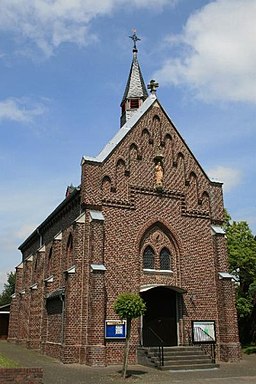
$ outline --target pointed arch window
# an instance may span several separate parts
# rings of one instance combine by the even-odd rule
[[[154,263],[155,255],[153,250],[152,247],[148,246],[147,246],[144,251],[143,256],[143,268],[146,269],[154,269]]]
[[[71,233],[70,233],[68,238],[66,250],[66,267],[68,268],[73,265],[74,260],[73,259],[73,237]]]
[[[167,248],[163,248],[160,253],[160,269],[163,270],[170,270],[171,262],[171,257],[170,252]]]
[[[47,263],[47,274],[50,275],[52,271],[52,260],[53,248],[51,247],[49,251]]]

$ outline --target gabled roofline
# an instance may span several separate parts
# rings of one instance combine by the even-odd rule
[[[80,195],[80,187],[76,187],[73,192],[62,201],[47,217],[28,237],[26,239],[18,248],[21,252],[23,248],[23,247],[30,242],[33,237],[35,237],[39,236],[41,229],[55,216],[62,210],[64,206],[70,203],[70,201],[74,199],[79,193]]]
[[[85,156],[82,157],[81,164],[82,165],[86,162],[91,162],[97,164],[101,164],[107,159],[117,146],[125,137],[128,133],[136,124],[140,119],[149,109],[153,105],[155,101],[158,101],[160,106],[166,117],[170,122],[174,128],[177,134],[182,141],[193,158],[203,173],[212,185],[222,187],[223,183],[221,181],[215,180],[209,177],[197,159],[192,152],[190,148],[179,132],[175,125],[157,98],[156,94],[150,94],[140,107],[134,114],[122,127],[110,141],[106,145],[99,154],[99,155],[95,157]]]
[[[127,122],[120,128],[116,134],[106,145],[102,150],[97,157],[83,156],[81,162],[81,166],[85,162],[91,162],[100,163],[104,162],[116,147],[124,138],[133,127],[146,112],[153,104],[157,99],[156,94],[150,94],[146,100],[145,100],[141,106]]]
[[[199,161],[195,156],[188,145],[184,139],[181,135],[175,124],[173,122],[165,110],[162,106],[160,102],[159,103],[165,115],[170,122],[174,128],[177,134],[182,141],[193,158],[198,165],[201,170],[206,177],[212,185],[221,186],[224,184],[221,181],[213,180],[209,177],[201,165]]]

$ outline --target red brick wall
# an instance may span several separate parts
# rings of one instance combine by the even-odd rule
[[[6,384],[10,383],[15,384],[42,384],[43,382],[43,370],[40,368],[0,368],[0,384]]]
[[[45,225],[45,248],[39,252],[34,249],[34,240],[23,247],[24,256],[33,251],[33,262],[24,262],[24,271],[19,269],[16,292],[11,311],[22,314],[22,320],[11,315],[11,326],[9,338],[20,342],[25,341],[32,347],[40,346],[43,352],[59,358],[65,363],[78,362],[94,365],[102,365],[121,362],[124,342],[104,340],[104,319],[118,319],[113,309],[113,304],[118,294],[125,291],[139,292],[145,285],[160,285],[183,290],[184,294],[177,294],[179,313],[179,344],[188,344],[191,339],[191,320],[215,320],[216,324],[218,356],[226,361],[239,357],[239,347],[234,300],[234,288],[231,282],[220,282],[218,273],[227,271],[227,255],[224,235],[212,235],[211,224],[221,224],[223,217],[222,185],[210,181],[164,112],[157,105],[149,110],[103,163],[85,161],[82,167],[81,206],[76,202],[69,204]],[[63,312],[48,314],[46,308],[46,296],[61,288],[65,289]],[[163,156],[164,181],[162,191],[155,190],[155,158],[160,149]],[[146,245],[151,245],[156,253],[155,271],[143,271],[143,251]],[[160,272],[159,253],[165,245],[171,253],[171,272]],[[140,319],[133,324],[131,339],[131,362],[136,362],[136,347],[139,342]],[[90,209],[102,211],[105,220],[92,220]],[[104,264],[106,271],[93,271],[90,264]],[[81,210],[85,210],[85,219],[75,221]],[[71,235],[73,240],[72,250],[66,248]],[[75,266],[75,274],[67,273],[73,262]],[[30,286],[37,283],[37,291],[31,291]],[[51,274],[54,282],[45,281]],[[17,293],[25,288],[25,296]],[[55,237],[61,228],[61,236]],[[50,248],[51,252],[51,262],[49,267]]]
[[[116,318],[112,304],[119,293],[128,290],[139,291],[142,285],[151,284],[161,284],[180,287],[188,291],[183,297],[186,311],[180,324],[180,343],[187,343],[191,335],[191,320],[211,319],[216,321],[218,343],[227,336],[227,332],[221,332],[219,325],[220,318],[231,331],[230,345],[238,354],[239,348],[235,308],[233,298],[225,309],[227,313],[223,320],[220,306],[221,300],[221,291],[219,287],[218,272],[228,271],[224,236],[214,241],[210,224],[221,224],[223,217],[223,202],[221,185],[209,180],[171,123],[159,107],[151,109],[138,123],[101,166],[93,162],[85,162],[82,170],[82,202],[89,207],[101,207],[105,218],[104,229],[105,237],[104,250],[105,280],[107,295],[107,318]],[[159,230],[164,243],[167,244],[172,254],[172,274],[142,272],[142,242],[152,225]],[[154,158],[160,146],[163,157],[164,179],[162,192],[156,192],[154,188]],[[107,356],[111,356],[111,342],[107,342]],[[113,350],[121,351],[120,344],[113,343]],[[133,335],[135,344],[139,341],[136,328]],[[101,196],[98,190],[101,186]],[[156,113],[160,120],[155,117]]]

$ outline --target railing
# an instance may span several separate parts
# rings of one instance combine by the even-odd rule
[[[194,343],[192,344],[199,345],[204,352],[210,356],[213,363],[217,362],[216,361],[216,346],[215,341],[205,330],[200,327],[195,327],[194,330]]]
[[[158,354],[159,362],[160,366],[164,366],[164,347],[163,349],[164,342],[158,334],[150,327],[146,328],[156,337],[160,344],[156,347],[158,347]]]
[[[199,344],[202,350],[211,357],[212,362],[215,363],[216,361],[216,344],[210,343],[202,343],[204,344]]]

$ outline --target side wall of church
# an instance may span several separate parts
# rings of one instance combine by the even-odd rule
[[[23,262],[16,268],[17,276],[16,291],[11,306],[11,315],[8,340],[25,344],[30,348],[36,348],[67,363],[80,361],[80,353],[82,324],[84,320],[82,299],[83,293],[85,264],[84,245],[84,214],[80,215],[81,209],[79,195],[74,198],[70,198],[56,216],[52,218],[53,224],[48,223],[40,234],[46,242],[34,251],[35,244],[41,242],[32,238],[23,250]],[[33,248],[34,252],[25,257]]]

